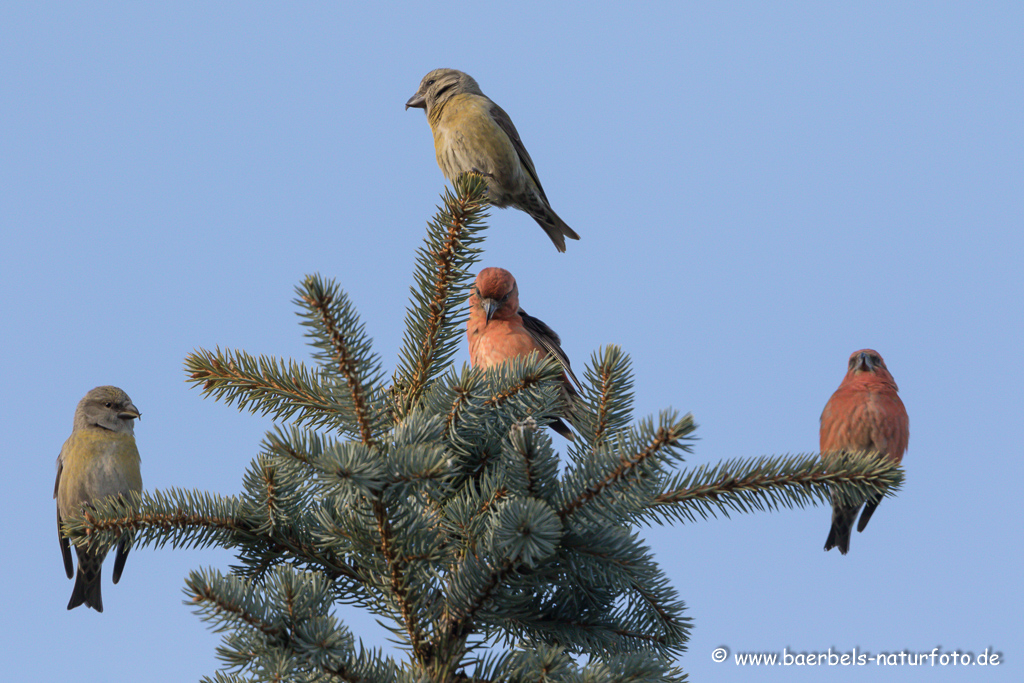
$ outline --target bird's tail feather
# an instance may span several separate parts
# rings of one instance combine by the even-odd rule
[[[101,591],[101,571],[103,558],[105,553],[97,557],[91,553],[83,552],[76,548],[78,559],[78,569],[72,594],[66,609],[70,610],[82,604],[99,612],[103,611]]]
[[[122,537],[118,543],[112,575],[112,581],[115,585],[119,582],[127,557],[131,549],[131,540],[127,535]]]
[[[553,430],[565,438],[571,441],[575,441],[575,435],[564,421],[559,418],[555,418],[549,425]]]
[[[882,497],[878,495],[871,496],[866,503],[857,526],[858,532],[863,532],[876,509],[881,501]]]
[[[527,206],[527,213],[542,227],[556,247],[559,252],[566,252],[565,237],[576,240],[580,239],[579,235],[573,230],[544,202],[538,200]]]
[[[829,534],[825,543],[824,550],[828,551],[837,546],[842,555],[848,554],[853,523],[856,518],[858,508],[846,508],[835,506],[833,510],[832,522]]]

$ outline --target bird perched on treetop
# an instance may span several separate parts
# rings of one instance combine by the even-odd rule
[[[903,403],[897,394],[898,388],[879,353],[868,348],[851,353],[847,374],[826,405],[820,419],[820,447],[822,458],[826,460],[837,456],[843,452],[872,451],[885,455],[895,464],[900,463],[908,446],[909,434],[909,419]],[[843,555],[848,552],[853,523],[860,507],[843,507],[834,494],[832,524],[824,547],[826,551],[837,546]],[[858,524],[858,531],[862,532],[881,501],[881,495],[873,495],[866,503]]]
[[[579,236],[552,210],[538,177],[531,158],[506,112],[483,94],[475,80],[467,74],[453,69],[436,69],[424,76],[417,91],[404,106],[424,109],[433,134],[437,161],[446,178],[453,181],[463,173],[474,173],[487,179],[489,203],[499,208],[516,207],[530,215],[544,230],[560,252],[565,252],[565,237],[578,240]]]
[[[570,367],[569,360],[561,348],[559,336],[543,322],[529,315],[519,307],[517,282],[508,270],[490,267],[484,269],[477,275],[470,298],[470,312],[467,324],[467,335],[471,366],[485,369],[511,359],[537,352],[539,357],[553,355],[563,367],[564,395],[567,405],[571,406],[573,397],[578,395],[572,383],[579,384]],[[574,435],[562,420],[557,418],[550,426],[565,438],[574,440]]]
[[[60,527],[64,518],[78,514],[93,502],[108,496],[124,495],[130,492],[141,492],[140,458],[133,432],[133,420],[141,416],[124,390],[111,386],[99,386],[88,392],[76,408],[72,433],[64,444],[58,457],[54,497],[57,501],[57,519],[59,540],[67,576],[72,579],[74,571],[68,539],[63,536]],[[78,561],[77,577],[67,609],[72,609],[83,603],[99,612],[103,611],[101,592],[101,566],[109,548],[91,549],[76,546]],[[119,581],[130,547],[130,538],[123,536],[118,543],[112,578],[115,585]]]

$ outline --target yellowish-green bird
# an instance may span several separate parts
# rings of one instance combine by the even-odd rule
[[[553,211],[538,178],[533,162],[510,118],[504,110],[483,94],[475,80],[466,73],[452,69],[436,69],[424,76],[417,91],[404,106],[424,109],[433,134],[437,161],[445,177],[453,181],[463,173],[474,173],[487,179],[489,203],[500,208],[515,207],[529,214],[544,230],[560,252],[565,252],[565,237],[578,240],[579,236]]]
[[[58,535],[66,572],[69,579],[75,576],[68,539],[63,536],[60,527],[64,518],[79,514],[94,501],[110,496],[124,495],[130,492],[141,492],[140,458],[134,436],[134,419],[141,417],[138,410],[124,391],[114,386],[100,386],[89,391],[77,406],[71,435],[64,444],[57,460],[57,471],[54,494],[57,504]],[[99,612],[103,611],[101,592],[101,566],[109,548],[88,550],[76,546],[78,572],[68,610],[83,604]],[[123,536],[118,543],[113,573],[113,583],[118,583],[131,546],[129,537]]]

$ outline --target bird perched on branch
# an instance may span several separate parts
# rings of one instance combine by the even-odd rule
[[[437,161],[446,178],[453,181],[462,173],[474,173],[487,179],[489,203],[500,208],[515,207],[529,214],[544,230],[560,252],[565,252],[565,237],[578,240],[579,236],[552,210],[538,177],[533,162],[511,120],[504,110],[483,94],[475,80],[467,74],[453,69],[436,69],[424,76],[417,91],[404,106],[424,109],[433,134]]]
[[[573,384],[580,386],[570,367],[569,360],[561,348],[559,336],[543,322],[529,315],[519,307],[518,288],[516,281],[509,271],[501,268],[490,267],[484,269],[477,275],[470,298],[470,312],[467,324],[467,334],[471,366],[486,369],[511,359],[537,352],[539,357],[554,356],[563,368],[563,397],[569,407],[578,394]],[[563,437],[574,441],[574,435],[565,422],[557,418],[550,426]]]
[[[93,502],[108,496],[126,495],[130,492],[141,492],[140,458],[133,432],[134,420],[141,415],[124,390],[111,386],[99,386],[88,392],[76,407],[72,433],[64,444],[58,457],[54,497],[57,501],[58,536],[68,579],[75,576],[68,539],[61,532],[62,520],[72,515],[78,515]],[[101,580],[101,566],[109,548],[89,549],[77,545],[78,570],[73,592],[67,610],[83,604],[102,613]],[[130,547],[130,538],[123,536],[118,543],[112,578],[115,585],[119,581]]]
[[[908,446],[909,434],[909,419],[903,403],[897,394],[898,388],[879,353],[869,348],[851,353],[847,374],[826,405],[820,419],[820,447],[822,458],[826,460],[839,457],[842,452],[874,451],[884,455],[895,464],[900,463]],[[848,553],[853,522],[857,516],[859,507],[842,506],[837,496],[833,494],[833,511],[831,528],[824,547],[827,551],[837,546],[842,554]],[[863,531],[881,500],[881,495],[875,494],[866,502],[857,527],[859,532]]]

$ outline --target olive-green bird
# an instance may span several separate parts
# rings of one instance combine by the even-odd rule
[[[132,491],[141,492],[140,458],[133,432],[133,420],[141,416],[124,390],[111,386],[100,386],[89,391],[76,408],[72,433],[64,444],[58,457],[54,497],[57,501],[58,538],[68,579],[75,576],[68,539],[63,536],[60,527],[64,518],[78,514],[93,502],[108,496],[124,495]],[[78,570],[73,592],[67,608],[72,609],[83,603],[99,612],[103,611],[101,592],[101,566],[109,548],[88,550],[76,546]],[[113,583],[118,583],[131,546],[131,539],[124,535],[118,543],[113,573]]]
[[[454,180],[463,173],[474,173],[487,179],[489,203],[500,208],[515,207],[529,214],[544,230],[560,252],[565,252],[565,237],[578,240],[579,236],[552,210],[538,177],[532,160],[507,113],[482,93],[476,81],[469,75],[455,69],[435,69],[423,78],[417,91],[406,103],[406,107],[424,108],[433,134],[437,161],[446,178]]]

